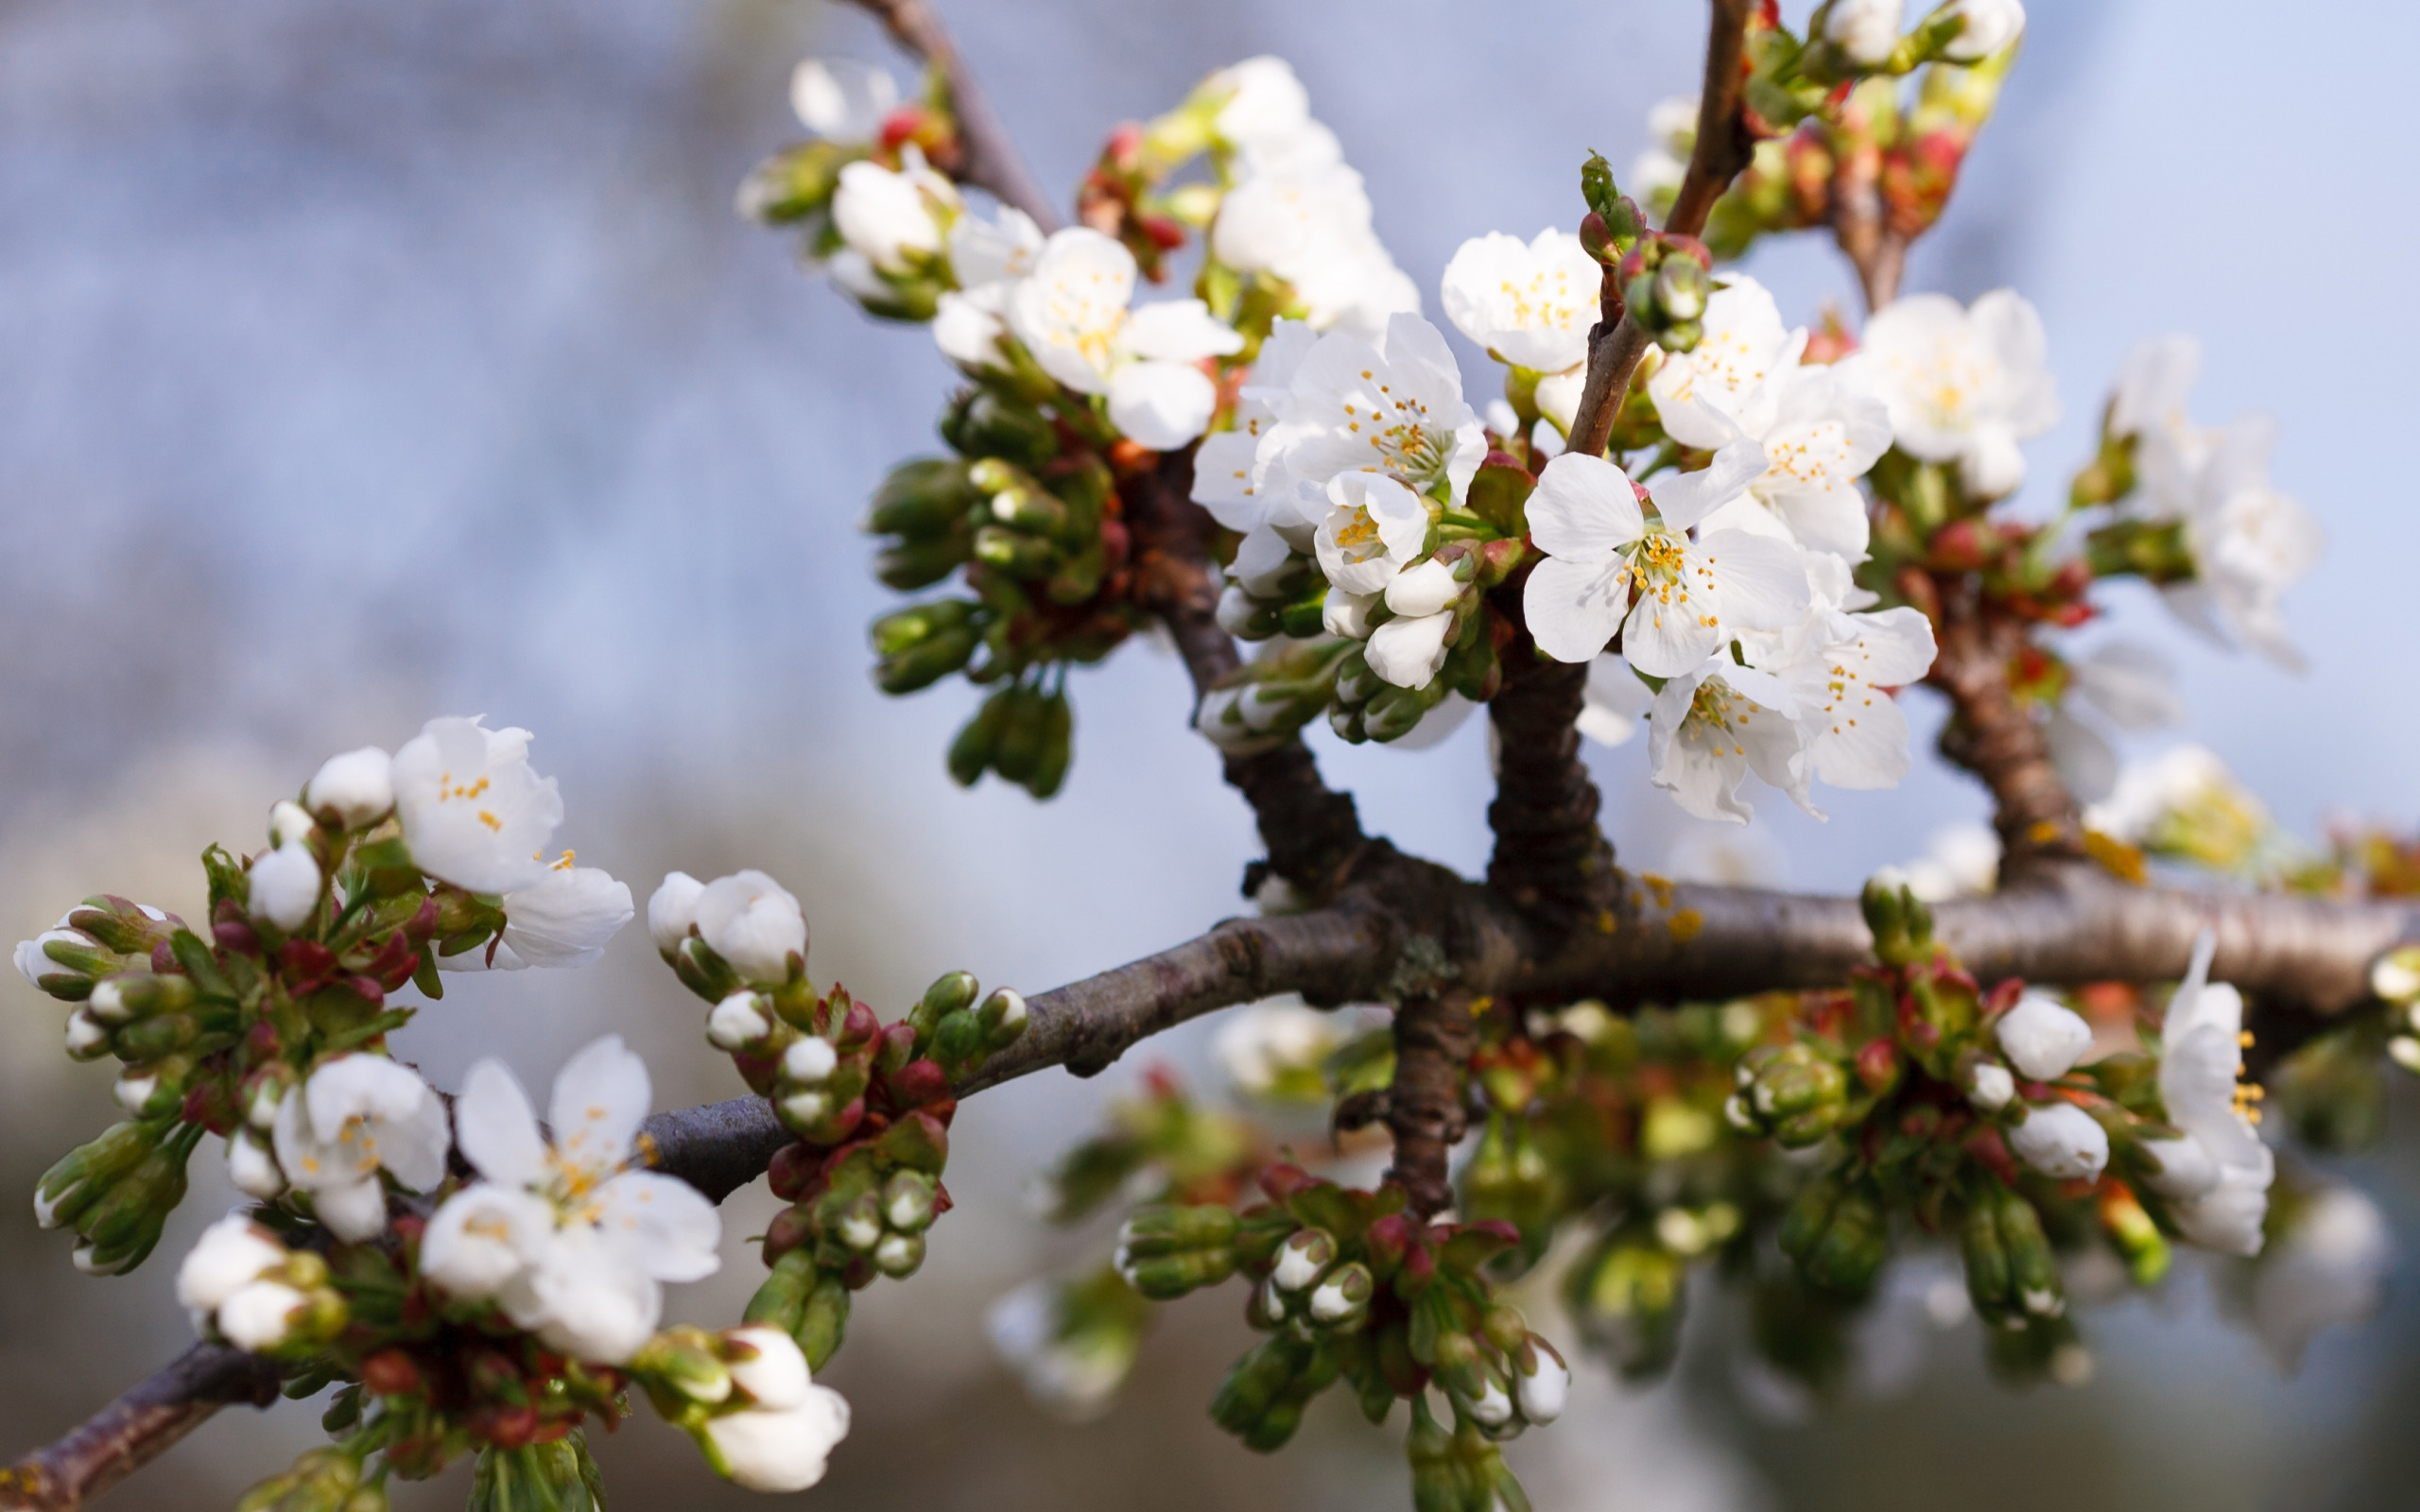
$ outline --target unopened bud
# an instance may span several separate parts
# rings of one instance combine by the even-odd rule
[[[920,1267],[925,1252],[925,1240],[922,1234],[892,1233],[885,1236],[873,1248],[873,1257],[876,1267],[886,1275],[897,1279],[905,1279]]]
[[[1337,1268],[1312,1291],[1308,1305],[1309,1315],[1317,1323],[1330,1325],[1338,1324],[1358,1316],[1366,1308],[1374,1290],[1373,1279],[1366,1265],[1357,1262]]]
[[[759,995],[752,991],[744,990],[730,995],[718,1002],[709,1015],[706,1036],[710,1043],[726,1052],[736,1052],[766,1038],[772,1032],[773,1022]],[[824,1043],[820,1039],[810,1042]]]
[[[838,1063],[838,1052],[831,1042],[819,1036],[810,1035],[801,1039],[790,1045],[782,1057],[782,1071],[786,1078],[805,1087],[820,1087],[831,1077]]]
[[[1270,1280],[1282,1292],[1298,1293],[1311,1286],[1336,1257],[1336,1242],[1323,1229],[1305,1228],[1296,1230],[1287,1238],[1279,1252]]]

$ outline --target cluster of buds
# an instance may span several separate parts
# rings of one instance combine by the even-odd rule
[[[181,1266],[177,1282],[177,1297],[198,1324],[246,1351],[283,1359],[304,1360],[337,1337],[348,1324],[351,1314],[343,1295],[331,1285],[328,1262],[317,1252],[288,1249],[271,1230],[238,1213],[213,1225]]]
[[[706,1032],[798,1141],[776,1154],[769,1176],[775,1194],[790,1204],[769,1226],[762,1248],[772,1273],[750,1306],[749,1320],[780,1328],[803,1347],[810,1367],[820,1367],[841,1342],[850,1294],[883,1275],[907,1278],[925,1259],[925,1230],[950,1202],[941,1184],[956,1105],[951,1084],[1022,1035],[1028,1020],[1023,997],[1003,988],[984,997],[971,973],[951,971],[935,982],[905,1020],[888,1025],[838,985],[819,994],[805,977],[805,927],[794,899],[756,873],[742,873],[705,886],[676,873],[650,905],[650,922],[664,956],[691,989],[714,1004]]]
[[[1642,235],[1621,259],[1614,273],[1626,312],[1665,352],[1685,352],[1694,349],[1703,335],[1706,302],[1713,290],[1711,251],[1694,236],[1652,232]]]
[[[1130,541],[1115,474],[1090,443],[1102,439],[1080,409],[1081,426],[1046,415],[1035,396],[1058,392],[1046,377],[1011,372],[969,388],[954,402],[941,427],[959,457],[915,459],[895,468],[875,497],[866,528],[893,540],[876,562],[883,582],[904,592],[927,587],[959,571],[973,597],[930,600],[884,615],[872,627],[877,682],[890,694],[909,694],[959,671],[979,687],[1001,684],[959,732],[948,754],[955,780],[972,785],[987,769],[1044,799],[1057,792],[1069,765],[1073,724],[1063,691],[1064,668],[1098,662],[1129,635],[1138,622],[1128,597]]]
[[[36,1185],[35,1214],[41,1228],[68,1227],[78,1237],[75,1264],[89,1275],[119,1274],[140,1264],[157,1244],[168,1215],[185,1195],[187,1161],[204,1131],[200,1125],[165,1117],[120,1122],[54,1163]]]
[[[1514,626],[1484,597],[1521,562],[1527,549],[1515,536],[1495,535],[1444,541],[1425,562],[1396,576],[1380,594],[1328,594],[1330,627],[1362,644],[1350,648],[1338,664],[1329,718],[1332,729],[1348,742],[1393,741],[1410,732],[1450,692],[1478,703],[1492,699],[1503,681],[1500,655],[1515,637]],[[1409,648],[1381,641],[1392,622],[1419,627],[1424,644]],[[1407,685],[1401,660],[1408,655],[1430,667],[1427,678]],[[1481,473],[1524,472],[1505,454],[1492,454]],[[1477,482],[1471,490],[1475,505],[1484,492]]]
[[[1348,638],[1320,634],[1314,626],[1309,639],[1273,641],[1221,679],[1201,700],[1195,718],[1196,728],[1222,750],[1240,756],[1280,746],[1331,705],[1341,662],[1359,648]]]
[[[1423,1224],[1407,1212],[1403,1189],[1391,1184],[1374,1193],[1348,1189],[1281,1163],[1262,1172],[1258,1186],[1269,1200],[1242,1210],[1209,1206],[1138,1209],[1121,1234],[1117,1267],[1144,1296],[1166,1300],[1240,1273],[1253,1284],[1246,1319],[1269,1337],[1239,1360],[1213,1400],[1212,1418],[1253,1450],[1271,1451],[1290,1439],[1309,1400],[1340,1379],[1348,1382],[1371,1421],[1383,1421],[1396,1398],[1416,1399],[1433,1383],[1451,1400],[1457,1420],[1492,1441],[1513,1436],[1529,1424],[1550,1422],[1560,1412],[1569,1378],[1559,1354],[1530,1332],[1518,1312],[1495,1298],[1481,1268],[1517,1242],[1506,1224]]]

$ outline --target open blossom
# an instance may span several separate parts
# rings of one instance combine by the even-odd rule
[[[1735,275],[1708,300],[1703,336],[1691,352],[1668,356],[1648,383],[1668,434],[1685,445],[1713,450],[1742,437],[1755,440],[1765,451],[1767,466],[1748,489],[1807,548],[1862,558],[1869,536],[1865,501],[1854,483],[1890,448],[1893,432],[1888,409],[1838,368],[1800,363],[1808,336],[1804,327],[1785,330],[1772,294],[1752,279]]]
[[[256,1281],[267,1272],[284,1265],[288,1251],[271,1231],[241,1213],[231,1213],[207,1228],[181,1266],[176,1280],[176,1297],[199,1325],[239,1291]]]
[[[271,1137],[277,1163],[291,1186],[309,1194],[320,1221],[341,1240],[357,1243],[372,1239],[387,1228],[387,1200],[380,1172],[389,1173],[406,1191],[427,1191],[443,1178],[447,1141],[444,1107],[416,1073],[383,1056],[354,1052],[320,1062],[298,1092],[285,1096],[278,1107]]]
[[[1751,769],[1768,784],[1795,794],[1804,790],[1803,742],[1797,726],[1798,706],[1782,681],[1772,674],[1738,665],[1720,652],[1690,672],[1667,680],[1649,712],[1651,781],[1669,792],[1685,811],[1699,818],[1747,823],[1754,810],[1737,793]]]
[[[452,971],[579,967],[600,959],[609,941],[635,914],[630,887],[600,868],[575,867],[568,851],[534,885],[504,894],[501,900],[507,922],[493,945],[438,958],[440,969]]]
[[[716,1468],[744,1488],[767,1492],[790,1492],[808,1488],[822,1480],[830,1453],[850,1429],[850,1409],[847,1400],[830,1388],[813,1384],[804,1354],[789,1335],[770,1327],[750,1326],[732,1331],[726,1337],[753,1355],[730,1363],[730,1380],[745,1396],[747,1404],[709,1417],[698,1431]]]
[[[1261,440],[1276,424],[1276,407],[1289,392],[1294,373],[1319,336],[1305,322],[1282,318],[1273,324],[1239,390],[1231,429],[1205,436],[1195,455],[1193,495],[1223,526],[1249,536],[1270,523],[1272,503],[1292,500],[1290,478],[1274,454],[1263,456]],[[1289,507],[1273,525],[1300,525],[1299,516]]]
[[[1239,61],[1212,75],[1203,85],[1204,92],[1226,94],[1213,119],[1211,129],[1221,142],[1239,149],[1281,144],[1297,136],[1313,124],[1307,92],[1285,59],[1265,54]]]
[[[2010,289],[1988,293],[1964,309],[1947,296],[1926,294],[1905,297],[1875,314],[1866,326],[1861,351],[1846,362],[1885,402],[1896,445],[1919,460],[1957,464],[1963,489],[1979,498],[1996,498],[2015,490],[2026,474],[2019,441],[2045,433],[2056,422],[2060,407],[2047,360],[2047,338],[2034,307]]]
[[[1544,373],[1561,372],[1585,363],[1589,332],[1598,318],[1601,266],[1583,250],[1577,236],[1548,228],[1528,244],[1499,232],[1464,242],[1445,267],[1441,293],[1444,314],[1462,333],[1506,364]]]
[[[397,812],[413,863],[428,874],[475,893],[501,894],[543,882],[547,871],[541,855],[563,816],[555,779],[537,777],[527,760],[530,732],[516,728],[492,732],[474,718],[445,717],[432,720],[396,753],[392,765]]]
[[[2208,982],[2216,937],[2206,931],[2198,942],[2187,974],[2169,1005],[2161,1034],[2159,1085],[2169,1122],[2183,1131],[2178,1139],[2144,1142],[2161,1170],[2148,1180],[2153,1190],[2169,1199],[2169,1213],[2188,1242],[2223,1253],[2249,1256],[2259,1253],[2275,1157],[2260,1140],[2239,1087],[2242,1065],[2242,998],[2232,986]]]
[[[1847,612],[1840,605],[1872,597],[1852,588],[1844,561],[1836,557],[1809,554],[1810,582],[1817,584],[1814,612],[1788,632],[1750,637],[1750,662],[1778,676],[1791,694],[1806,751],[1801,776],[1844,789],[1866,790],[1894,786],[1910,767],[1909,728],[1892,690],[1919,680],[1932,665],[1937,649],[1930,621],[1919,610],[1906,606],[1876,612]],[[1812,808],[1803,787],[1795,796],[1802,807]]]
[[[1314,544],[1318,561],[1332,589],[1350,594],[1381,593],[1394,577],[1422,556],[1432,518],[1426,502],[1392,476],[1377,472],[1347,472],[1331,479],[1326,488],[1328,509],[1316,533]]]
[[[958,287],[940,295],[932,324],[935,343],[946,357],[971,372],[1005,369],[1009,363],[999,342],[1008,335],[1008,305],[1017,283],[1032,272],[1046,243],[1038,225],[1021,210],[1004,205],[991,220],[968,208],[950,223],[945,245],[950,276]]]
[[[2183,516],[2186,539],[2194,558],[2196,579],[2166,587],[2165,599],[2187,622],[2223,642],[2230,634],[2278,665],[2298,670],[2304,662],[2287,635],[2278,603],[2285,590],[2316,567],[2325,541],[2318,524],[2301,504],[2273,488],[2268,463],[2275,442],[2274,423],[2267,416],[2244,416],[2228,426],[2193,475]]]
[[[1737,530],[1717,530],[1693,541],[1685,532],[1764,471],[1758,447],[1738,441],[1718,453],[1711,467],[1660,480],[1651,493],[1660,516],[1649,522],[1628,475],[1604,458],[1566,453],[1547,464],[1528,507],[1532,540],[1549,557],[1532,571],[1524,592],[1525,614],[1541,651],[1560,661],[1589,662],[1621,630],[1625,658],[1650,676],[1677,678],[1693,672],[1740,629],[1785,628],[1804,618],[1810,604],[1806,574],[1793,546]]]
[[[431,1220],[423,1246],[423,1271],[438,1288],[466,1301],[496,1299],[513,1323],[579,1359],[613,1365],[626,1361],[653,1332],[661,1314],[660,1281],[699,1280],[718,1266],[719,1217],[702,1195],[677,1179],[629,1166],[651,1093],[645,1065],[612,1036],[576,1054],[556,1078],[549,1112],[550,1144],[517,1080],[496,1060],[473,1066],[455,1111],[461,1153],[484,1178],[447,1199]]]
[[[1042,1277],[1001,1297],[985,1313],[985,1331],[997,1356],[1010,1367],[1029,1398],[1057,1417],[1074,1423],[1094,1420],[1108,1411],[1135,1363],[1141,1332],[1130,1319],[1098,1306],[1086,1307],[1079,1293],[1082,1283]]]
[[[1484,426],[1462,396],[1459,369],[1440,331],[1416,315],[1401,314],[1388,323],[1383,343],[1376,347],[1347,332],[1328,332],[1304,352],[1284,396],[1270,401],[1277,421],[1261,439],[1258,455],[1290,481],[1298,513],[1315,523],[1334,502],[1327,485],[1342,473],[1389,474],[1422,495],[1443,487],[1449,500],[1460,503],[1486,454]]]
[[[1340,1022],[1336,1013],[1317,1010],[1294,997],[1255,1004],[1235,1012],[1221,1027],[1213,1047],[1222,1068],[1238,1093],[1256,1098],[1319,1099],[1325,1091],[1321,1071],[1327,1057],[1343,1042],[1352,1024]]]
[[[790,81],[789,99],[799,122],[818,136],[842,145],[873,143],[900,101],[896,82],[887,70],[858,60],[842,57],[807,57],[796,66]]]
[[[1119,242],[1089,228],[1074,227],[1054,233],[1008,301],[1008,325],[1048,374],[1080,393],[1106,395],[1111,421],[1136,443],[1161,451],[1179,447],[1201,434],[1216,407],[1216,386],[1199,365],[1202,359],[1239,351],[1243,337],[1213,318],[1199,300],[1167,301],[1130,310],[1138,274],[1132,254]]]

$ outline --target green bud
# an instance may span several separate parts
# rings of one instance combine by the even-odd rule
[[[1005,780],[1023,785],[1031,782],[1040,765],[1048,736],[1050,718],[1047,707],[1049,700],[1037,687],[1011,687],[1002,695],[1008,699],[992,759],[992,767]]]
[[[919,1268],[925,1254],[926,1241],[922,1233],[893,1233],[886,1234],[875,1246],[873,1254],[875,1265],[884,1275],[896,1279],[906,1279]]]
[[[782,1255],[772,1265],[766,1280],[756,1289],[743,1314],[744,1323],[767,1325],[795,1335],[804,1315],[808,1295],[819,1280],[810,1251],[795,1248]]]
[[[2066,1312],[2064,1289],[2053,1252],[2032,1204],[2014,1189],[1998,1188],[1996,1214],[1999,1235],[2009,1258],[2010,1300],[2031,1317],[2056,1318]]]
[[[1048,541],[996,524],[988,524],[975,531],[972,552],[974,559],[1016,579],[1027,580],[1047,576],[1059,559],[1057,548]]]
[[[851,1295],[838,1277],[822,1273],[807,1293],[794,1334],[811,1370],[820,1371],[842,1344],[851,1307]]]
[[[1347,651],[1338,665],[1335,696],[1341,704],[1357,707],[1365,704],[1383,689],[1390,686],[1368,666],[1365,647],[1357,644]]]
[[[978,387],[968,391],[945,413],[942,424],[942,437],[956,450],[970,457],[998,458],[1028,469],[1038,467],[1058,452],[1058,433],[1047,420],[1032,407],[1007,400],[989,389]]]
[[[203,1034],[199,1020],[188,1014],[169,1014],[144,1019],[119,1029],[112,1038],[112,1049],[126,1061],[140,1063],[158,1060],[192,1046]]]
[[[875,560],[875,576],[887,586],[903,593],[928,587],[945,577],[969,558],[966,543],[955,536],[908,541],[879,553]]]
[[[1023,1036],[1028,1021],[1028,1005],[1024,997],[1011,988],[996,988],[985,999],[977,1012],[977,1022],[983,1030],[985,1048],[990,1051],[1003,1049]]]
[[[873,672],[878,686],[887,694],[900,696],[920,690],[966,666],[979,644],[972,627],[959,627],[881,659]]]
[[[1009,709],[1018,690],[1012,687],[1001,689],[991,695],[955,736],[945,759],[950,776],[961,786],[972,786],[992,765]]]
[[[892,1231],[911,1233],[923,1230],[933,1222],[938,1185],[933,1177],[922,1172],[903,1170],[894,1173],[883,1188],[882,1210],[884,1221]]]
[[[45,1229],[63,1224],[76,1228],[82,1213],[159,1147],[168,1126],[157,1121],[126,1121],[112,1125],[99,1136],[63,1156],[38,1180],[34,1203],[38,1225]]]
[[[1443,700],[1446,691],[1443,679],[1433,679],[1419,689],[1406,689],[1388,685],[1371,698],[1362,711],[1364,731],[1368,739],[1385,743],[1409,733],[1428,712]]]
[[[714,1336],[692,1325],[675,1325],[658,1332],[631,1361],[630,1370],[642,1382],[665,1417],[672,1418],[691,1403],[712,1406],[729,1399],[733,1388],[733,1377],[717,1349]]]
[[[108,977],[95,984],[86,1005],[95,1018],[112,1026],[155,1014],[178,1013],[193,1005],[196,995],[192,980],[180,974],[157,975],[146,972],[130,972]]]
[[[1200,1288],[1219,1284],[1235,1273],[1236,1258],[1231,1249],[1203,1249],[1145,1259],[1127,1258],[1119,1272],[1135,1291],[1154,1300],[1173,1300]]]
[[[1049,799],[1062,787],[1072,760],[1072,707],[1063,693],[1053,693],[1044,702],[1042,743],[1031,775],[1024,784],[1036,799]]]
[[[1200,1205],[1161,1205],[1137,1208],[1128,1219],[1120,1231],[1120,1245],[1128,1253],[1138,1256],[1167,1255],[1187,1250],[1232,1246],[1240,1223],[1235,1211],[1218,1204]]]
[[[168,1213],[182,1201],[186,1187],[186,1162],[200,1131],[198,1125],[182,1125],[178,1135],[149,1151],[79,1215],[75,1226],[85,1242],[75,1253],[78,1266],[92,1275],[119,1274],[138,1266],[156,1245]]]
[[[561,1440],[507,1451],[489,1446],[480,1450],[474,1470],[474,1483],[465,1512],[604,1512],[602,1476],[586,1449],[583,1435],[577,1430]]]
[[[915,458],[894,467],[875,493],[864,527],[869,533],[900,535],[916,541],[945,535],[964,523],[970,510],[982,501],[980,492],[970,479],[968,465],[953,458]]]
[[[921,1033],[928,1033],[942,1019],[973,1006],[979,990],[979,982],[973,972],[955,971],[937,978],[927,988],[908,1016],[908,1022]]]
[[[2008,1253],[2000,1239],[1996,1200],[1987,1192],[1969,1200],[1961,1231],[1961,1246],[1969,1295],[1979,1315],[1988,1323],[1997,1322],[2012,1311],[2012,1286]]]
[[[1069,522],[1068,507],[1038,485],[1027,483],[1005,488],[990,496],[987,507],[988,518],[994,523],[1022,533],[1063,540]],[[1003,465],[987,462],[976,464],[977,469]]]
[[[1609,162],[1599,153],[1592,151],[1582,166],[1581,180],[1582,197],[1590,211],[1611,221],[1616,214],[1621,199]]]
[[[878,618],[870,628],[871,646],[880,657],[890,657],[972,625],[979,606],[970,601],[958,599],[941,599],[907,608]]]
[[[1711,275],[1705,265],[1689,256],[1671,256],[1663,262],[1655,276],[1654,301],[1668,322],[1696,322],[1703,317],[1711,289]]]

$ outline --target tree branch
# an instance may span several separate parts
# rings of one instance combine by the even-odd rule
[[[2002,841],[2002,881],[2014,883],[2034,870],[2079,862],[2085,854],[2079,805],[2055,768],[2042,725],[2017,701],[2010,680],[2010,664],[2025,641],[2025,623],[1995,611],[1971,584],[1941,583],[1937,657],[1925,680],[1949,696],[1953,713],[1939,740],[1943,756],[1979,778],[1993,795],[1995,826]]]
[[[1235,642],[1216,621],[1220,580],[1214,551],[1217,524],[1192,498],[1193,451],[1189,448],[1163,455],[1154,468],[1128,495],[1128,523],[1132,535],[1138,595],[1167,627],[1187,669],[1197,700],[1240,663]],[[1224,780],[1243,795],[1254,813],[1271,870],[1313,902],[1332,897],[1367,846],[1352,798],[1326,788],[1306,747],[1297,739],[1266,752],[1224,757]]]
[[[0,1508],[74,1512],[170,1447],[225,1405],[241,1402],[265,1408],[278,1399],[279,1374],[274,1364],[224,1346],[197,1344],[64,1437],[0,1471]]]
[[[1060,229],[1065,222],[1025,164],[1011,137],[927,0],[853,0],[878,19],[896,43],[940,71],[945,82],[959,130],[961,155],[955,178],[984,190],[1030,216],[1046,233]]]
[[[1397,1058],[1387,1102],[1386,1121],[1394,1140],[1394,1155],[1386,1178],[1405,1187],[1412,1211],[1426,1220],[1451,1205],[1450,1155],[1466,1132],[1465,1071],[1475,1044],[1472,995],[1454,989],[1442,994],[1409,997],[1396,1009],[1392,1028]]]
[[[1713,206],[1753,156],[1754,141],[1739,105],[1746,76],[1744,36],[1754,0],[1712,0],[1706,60],[1696,134],[1689,162],[1664,231],[1692,236],[1701,232]],[[1611,309],[1591,333],[1587,373],[1572,430],[1572,448],[1590,455],[1602,455],[1624,394],[1649,342],[1646,333],[1627,312],[1613,319]]]
[[[1487,814],[1496,839],[1488,872],[1489,885],[1515,905],[1564,931],[1598,923],[1618,900],[1620,881],[1614,866],[1614,851],[1597,825],[1600,798],[1581,758],[1577,721],[1583,706],[1588,665],[1555,662],[1540,656],[1525,629],[1505,650],[1503,684],[1488,708],[1498,741],[1497,794]],[[1503,610],[1517,615],[1517,603],[1507,603]]]

